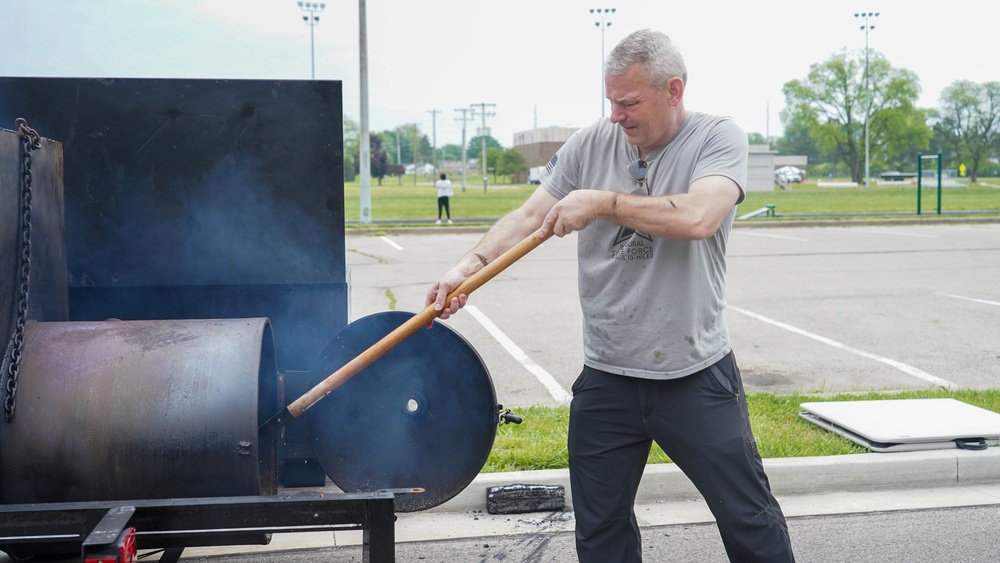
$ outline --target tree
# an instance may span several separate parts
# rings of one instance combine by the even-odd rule
[[[942,92],[940,109],[933,113],[937,120],[934,126],[934,135],[958,162],[968,161],[969,176],[971,181],[975,182],[980,169],[987,159],[997,152],[1000,141],[1000,82],[989,82],[980,84],[969,81],[955,81]]]
[[[447,144],[439,148],[442,160],[455,161],[462,161],[462,149],[461,145],[455,144]]]
[[[478,159],[482,151],[482,136],[475,136],[468,142],[467,153],[467,158],[472,159]],[[490,136],[486,136],[486,143],[487,151],[492,148],[503,150],[503,147],[497,140]],[[487,157],[489,157],[489,152],[487,152]]]
[[[849,58],[846,52],[842,52],[821,63],[812,65],[805,80],[792,80],[783,86],[787,108],[782,113],[782,122],[786,129],[798,130],[805,129],[825,157],[833,161],[842,161],[849,167],[853,181],[864,182],[864,166],[865,124],[867,120],[873,163],[882,166],[915,147],[927,147],[931,133],[923,119],[924,113],[913,106],[919,94],[919,80],[911,70],[893,68],[881,52],[869,52],[867,92],[865,86],[865,64],[863,59]]]
[[[382,180],[389,172],[389,165],[387,153],[382,147],[382,137],[377,134],[373,134],[369,137],[371,150],[370,161],[370,169],[371,177],[376,178],[380,187],[382,184]],[[360,155],[357,151],[354,155],[353,169],[356,175],[360,170]]]
[[[353,181],[356,175],[354,162],[358,157],[360,142],[360,127],[358,123],[346,116],[343,117],[343,137],[344,149],[343,153],[344,161],[344,180],[348,182]]]
[[[488,162],[493,163],[495,184],[497,175],[511,177],[516,173],[526,171],[524,156],[519,152],[513,148],[509,149],[488,148]]]
[[[380,134],[392,148],[388,152],[391,163],[400,164],[415,164],[433,162],[433,148],[426,135],[422,133],[418,124],[407,124],[398,126],[394,129],[384,131]],[[416,145],[416,151],[414,151],[414,141]]]
[[[748,138],[749,145],[765,145],[769,143],[767,141],[761,133],[757,132],[752,132],[747,134]]]
[[[775,150],[780,154],[793,155],[805,155],[810,164],[823,162],[823,156],[816,142],[810,137],[808,124],[801,120],[796,120],[785,126],[783,136],[776,139],[774,145]]]

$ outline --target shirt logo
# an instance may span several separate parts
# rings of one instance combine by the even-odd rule
[[[647,234],[621,225],[611,245],[611,255],[613,259],[621,261],[646,260],[651,259],[653,254],[653,238]],[[632,191],[632,195],[647,195],[642,182],[640,186]]]
[[[619,229],[611,246],[611,257],[616,260],[621,261],[647,260],[652,258],[653,254],[653,240],[651,236],[645,233],[621,226]]]

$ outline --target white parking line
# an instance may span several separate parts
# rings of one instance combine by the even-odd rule
[[[959,385],[930,374],[910,365],[851,347],[833,340],[778,321],[741,308],[728,305],[726,310],[731,310],[800,335],[857,355],[883,363],[895,368],[905,373],[936,385],[951,389],[960,387]]]
[[[379,238],[387,244],[399,251],[403,251],[403,247],[396,243],[386,236],[382,236]]]
[[[741,236],[754,236],[766,238],[772,238],[786,240],[803,241],[807,241],[810,239],[805,238],[771,234],[767,233],[749,232],[743,228],[738,230],[733,230],[732,233]]]
[[[990,305],[996,306],[1000,306],[1000,302],[991,301],[957,295],[949,294],[941,292],[935,292],[935,294],[953,298],[959,299]]]
[[[567,405],[573,397],[560,386],[553,376],[537,364],[487,317],[476,306],[468,305],[464,309],[470,313],[507,351],[511,356],[536,377],[556,401]]]
[[[967,232],[974,232],[978,233],[987,232],[1000,232],[1000,228],[989,225],[977,225],[963,226],[949,225],[949,229],[952,230]]]
[[[908,237],[921,238],[939,238],[939,235],[932,235],[916,233],[901,232],[889,230],[878,230],[858,229],[850,229],[855,232],[870,234]]]

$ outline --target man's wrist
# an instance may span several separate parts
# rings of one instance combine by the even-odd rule
[[[595,218],[607,220],[616,223],[618,199],[619,193],[609,191],[607,196],[600,206],[595,211]]]

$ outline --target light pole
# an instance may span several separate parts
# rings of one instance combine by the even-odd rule
[[[371,141],[369,123],[368,59],[367,22],[366,0],[359,0],[359,63],[360,93],[360,145],[359,149],[360,163],[360,223],[369,225],[372,221],[371,188]]]
[[[600,16],[600,21],[595,21],[595,26],[599,27],[601,31],[601,37],[600,78],[601,86],[600,90],[601,110],[601,118],[605,117],[605,100],[606,96],[605,92],[604,75],[605,39],[605,31],[606,27],[610,26],[611,22],[605,20],[615,13],[616,8],[597,8],[588,10],[594,17]]]
[[[315,65],[314,42],[314,28],[319,22],[319,14],[325,7],[325,3],[305,2],[299,0],[298,5],[302,11],[308,14],[302,16],[303,21],[310,27],[311,59],[311,77],[315,80]]]
[[[433,163],[436,174],[438,171],[438,159],[436,141],[436,115],[442,111],[434,109],[436,110],[427,110],[427,113],[430,113],[432,117],[432,141]]]
[[[871,108],[871,97],[869,89],[869,31],[875,28],[874,24],[870,24],[870,20],[879,17],[879,12],[862,12],[854,14],[855,18],[863,18],[864,24],[859,28],[865,32],[865,68],[864,73],[865,87],[865,168],[864,189],[869,189],[870,169],[869,123]]]

